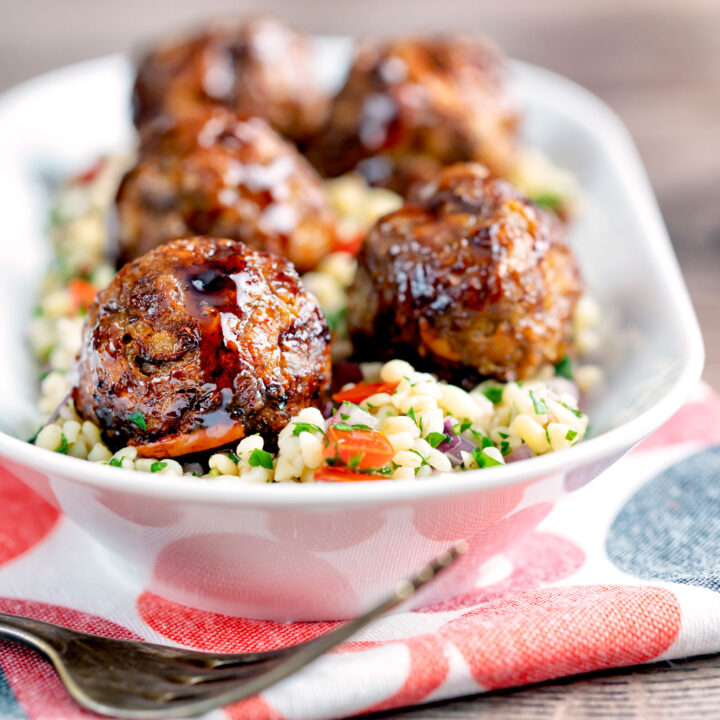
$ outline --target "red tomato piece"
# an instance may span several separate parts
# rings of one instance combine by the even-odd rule
[[[357,404],[369,397],[378,393],[385,393],[392,394],[400,383],[386,383],[382,382],[368,383],[363,382],[355,384],[354,386],[336,393],[332,396],[333,400],[339,403],[347,401]]]
[[[339,462],[352,469],[363,470],[383,467],[391,460],[394,454],[393,448],[388,439],[383,433],[373,430],[363,430],[357,429],[343,430],[334,425],[328,430],[327,437],[328,443],[324,451],[324,459]]]
[[[72,306],[76,312],[80,309],[87,310],[94,300],[98,291],[96,287],[89,281],[78,278],[73,278],[69,283],[68,287],[70,295]]]

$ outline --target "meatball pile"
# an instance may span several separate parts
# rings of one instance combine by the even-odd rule
[[[134,259],[163,243],[182,237],[206,235],[240,240],[255,248],[279,254],[289,259],[302,271],[311,269],[330,250],[334,235],[334,221],[322,182],[310,165],[289,142],[285,141],[260,118],[242,115],[226,108],[208,108],[167,126],[163,123],[147,128],[142,137],[139,161],[123,178],[116,200],[119,229],[118,244],[118,265]]]
[[[544,364],[558,362],[571,347],[571,317],[581,291],[580,273],[557,218],[540,209],[505,181],[494,178],[479,164],[457,164],[442,171],[435,182],[420,188],[405,207],[380,219],[369,233],[358,255],[358,270],[349,295],[348,321],[357,358],[374,360],[401,357],[447,377],[493,376],[505,380],[529,378]]]
[[[329,98],[314,80],[311,40],[274,17],[261,16],[240,23],[226,21],[192,37],[165,44],[153,50],[140,64],[134,88],[134,119],[138,127],[161,116],[180,118],[206,107],[220,105],[264,118],[280,133],[295,140],[300,140],[315,132],[325,119],[329,106]]]
[[[386,186],[404,195],[414,183],[432,179],[442,167],[459,161],[481,161],[496,175],[505,176],[514,165],[518,115],[505,85],[505,68],[501,57],[494,48],[478,38],[442,36],[418,39],[397,39],[385,43],[369,42],[360,47],[345,85],[334,101],[328,123],[309,150],[309,158],[323,175],[332,177],[357,169],[373,184]]]
[[[142,457],[180,456],[220,446],[257,432],[271,440],[304,407],[321,404],[330,384],[329,329],[316,300],[305,291],[294,268],[281,257],[256,251],[233,240],[198,237],[171,242],[124,266],[89,309],[83,333],[74,398],[79,415],[100,425],[112,446],[135,445]]]

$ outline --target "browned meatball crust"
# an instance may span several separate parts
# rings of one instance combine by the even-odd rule
[[[357,168],[372,184],[386,186],[404,195],[415,182],[431,180],[442,167],[460,161],[481,161],[496,175],[505,176],[514,165],[518,115],[506,89],[504,62],[493,46],[478,38],[455,36],[400,39],[387,42],[367,42],[359,48],[345,85],[335,99],[326,127],[309,149],[308,156],[322,175],[333,177]]]
[[[261,118],[244,116],[225,109],[210,109],[172,125],[156,124],[143,132],[139,161],[124,177],[117,194],[118,254],[120,263],[136,258],[163,243],[181,237],[207,235],[240,240],[255,248],[279,254],[289,259],[302,271],[310,269],[329,251],[334,237],[334,223],[323,184],[310,165],[291,144],[281,138]]]
[[[236,110],[265,118],[279,133],[296,140],[302,139],[318,129],[327,116],[330,99],[314,80],[312,44],[309,38],[299,33],[278,19],[270,16],[260,16],[241,22],[227,21],[213,25],[200,34],[161,45],[148,54],[140,63],[135,81],[133,98],[135,123],[139,127],[160,116],[182,117],[208,106],[223,105]]]
[[[435,182],[420,189],[410,203],[379,220],[369,233],[358,255],[358,270],[349,295],[348,319],[355,352],[359,359],[405,357],[448,378],[491,376],[506,380],[531,377],[542,364],[558,362],[571,347],[571,317],[582,288],[578,267],[564,236],[564,229],[556,218],[536,206],[505,181],[490,177],[486,169],[476,164],[458,164],[445,169]]]
[[[74,399],[79,415],[100,425],[111,445],[136,444],[140,455],[150,457],[177,456],[217,447],[256,432],[271,440],[300,409],[321,403],[330,385],[329,329],[315,298],[305,291],[295,270],[286,260],[231,240],[199,237],[179,240],[163,246],[124,266],[91,306],[85,322]]]

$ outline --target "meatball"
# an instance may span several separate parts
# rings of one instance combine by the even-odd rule
[[[349,292],[348,321],[357,359],[405,357],[442,376],[458,380],[492,376],[504,380],[529,378],[545,363],[558,362],[571,347],[571,317],[582,288],[578,267],[564,236],[564,228],[554,216],[540,209],[505,181],[492,177],[482,165],[467,163],[443,169],[435,182],[421,188],[403,208],[380,219],[369,233],[359,253],[357,274]]]
[[[138,163],[123,178],[116,199],[119,230],[118,245],[119,264],[138,257],[162,243],[181,237],[207,235],[240,240],[255,248],[286,256],[302,271],[310,269],[329,251],[334,238],[334,223],[323,183],[309,164],[291,144],[281,138],[261,118],[244,116],[226,109],[206,109],[195,116],[166,126],[161,122],[143,132]]]
[[[315,81],[313,71],[313,50],[311,40],[274,17],[262,16],[242,22],[226,22],[211,27],[197,35],[165,44],[155,49],[140,62],[134,87],[133,101],[135,123],[139,127],[159,116],[183,117],[207,106],[221,105],[243,112],[263,117],[280,133],[296,140],[304,138],[318,129],[327,116],[330,99]]]
[[[218,447],[256,432],[271,440],[301,408],[321,404],[329,388],[331,371],[328,326],[314,297],[305,291],[294,268],[281,257],[253,250],[234,240],[199,237],[171,242],[124,266],[91,306],[84,325],[74,398],[79,415],[100,425],[112,446],[134,445],[142,457],[178,456]]]
[[[359,49],[345,85],[335,99],[326,127],[309,149],[308,156],[322,175],[333,177],[355,169],[361,172],[371,184],[386,186],[404,195],[414,183],[431,180],[442,167],[462,160],[483,162],[495,175],[506,176],[514,165],[518,115],[506,89],[504,64],[501,57],[493,47],[478,38],[439,36],[419,39],[400,39],[384,43],[366,43]]]

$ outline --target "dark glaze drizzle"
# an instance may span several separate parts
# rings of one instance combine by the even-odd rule
[[[320,405],[330,382],[329,331],[315,300],[305,292],[293,267],[281,258],[251,250],[241,243],[197,237],[164,246],[124,267],[88,314],[79,365],[80,379],[75,395],[79,413],[100,423],[111,442],[144,445],[205,431],[201,446],[215,447],[256,431],[271,439],[298,410],[311,404]],[[141,429],[131,418],[140,411],[147,425]],[[199,451],[197,435],[187,452]]]

